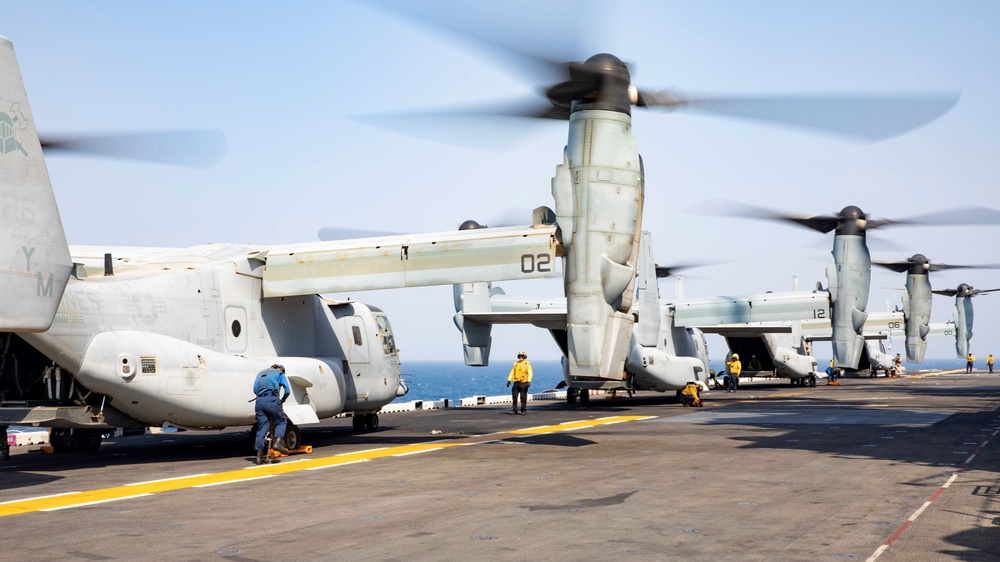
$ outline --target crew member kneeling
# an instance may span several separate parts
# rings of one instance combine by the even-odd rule
[[[702,407],[703,403],[699,396],[699,385],[695,382],[688,382],[681,392],[681,402],[683,406]]]

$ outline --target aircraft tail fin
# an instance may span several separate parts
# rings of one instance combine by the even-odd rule
[[[0,35],[0,311],[0,331],[45,331],[51,326],[73,267],[62,225],[12,43]]]
[[[462,334],[464,357],[466,366],[488,366],[490,352],[492,340],[491,335],[492,324],[483,323],[470,320],[464,316],[465,312],[487,312],[491,311],[490,297],[493,291],[491,282],[453,284],[455,311],[454,322]]]
[[[654,262],[650,231],[642,231],[640,242],[640,251],[637,284],[637,293],[636,310],[638,317],[638,323],[635,329],[637,338],[639,344],[648,347],[656,347],[659,334],[661,320],[658,289],[656,274],[656,266]]]

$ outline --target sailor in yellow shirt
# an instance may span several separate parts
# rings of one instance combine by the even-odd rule
[[[728,373],[728,377],[727,381],[728,385],[728,392],[735,392],[738,388],[740,374],[742,369],[742,365],[738,354],[733,353],[730,360],[726,361]]]
[[[691,381],[687,383],[685,387],[681,392],[681,402],[683,406],[702,407],[703,403],[698,394],[699,387],[696,382]]]
[[[526,414],[527,392],[533,376],[531,365],[527,360],[527,356],[525,351],[520,351],[517,360],[513,366],[508,377],[507,386],[510,387],[513,382],[512,393],[512,404],[513,414],[518,414],[518,410],[517,406],[519,396],[521,401],[520,414],[522,415]]]
[[[986,360],[986,363],[988,367],[990,375],[991,374],[993,373],[994,359],[994,358],[993,354],[989,354],[989,355]]]
[[[967,373],[971,373],[973,369],[973,365],[975,360],[975,358],[971,352],[967,354],[967,362],[966,371]]]

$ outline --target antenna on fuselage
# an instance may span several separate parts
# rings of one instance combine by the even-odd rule
[[[104,276],[114,276],[112,253],[104,253]]]

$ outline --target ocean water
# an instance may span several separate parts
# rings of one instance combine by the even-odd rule
[[[513,365],[513,361],[507,362],[491,361],[491,365],[484,367],[469,367],[460,362],[430,361],[403,361],[402,370],[403,378],[409,388],[409,393],[396,401],[423,400],[434,400],[444,398],[458,399],[478,395],[502,395],[511,393],[506,386],[507,378]],[[531,361],[533,376],[530,392],[539,392],[555,388],[563,379],[561,362],[557,360]]]
[[[435,400],[443,398],[458,399],[478,395],[503,395],[510,392],[505,384],[513,362],[492,362],[488,367],[469,367],[460,362],[430,361],[404,361],[402,365],[403,378],[409,388],[407,395],[395,401],[402,402],[413,400]],[[531,392],[540,392],[554,388],[563,380],[561,362],[556,360],[531,361],[533,372]],[[921,364],[904,364],[908,372],[960,369],[965,368],[965,361],[957,358],[944,359],[927,359]],[[717,371],[724,370],[724,361],[710,360],[710,368]],[[985,369],[985,358],[977,358],[976,368]],[[817,358],[819,365],[824,368],[829,362],[829,358]]]

